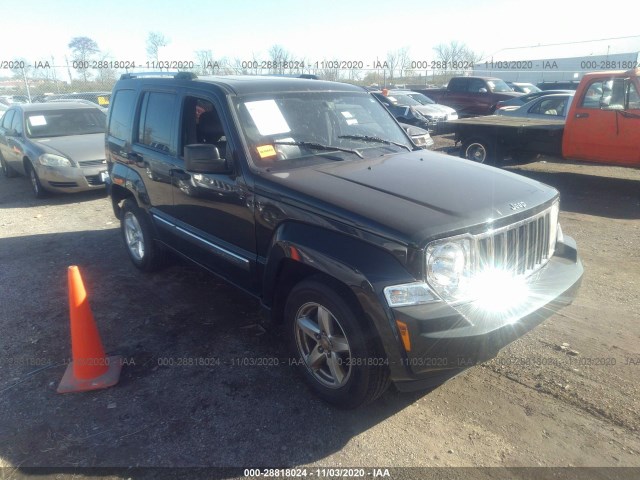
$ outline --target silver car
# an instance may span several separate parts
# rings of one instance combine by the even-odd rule
[[[566,94],[561,94],[545,95],[537,98],[519,107],[512,110],[507,110],[501,109],[496,111],[496,115],[535,118],[560,118],[565,119],[575,93],[568,93]]]
[[[439,134],[450,133],[450,129],[445,122],[458,119],[458,114],[453,108],[436,103],[422,93],[406,90],[392,90],[388,92],[388,97],[391,98],[400,105],[407,105],[412,107],[418,112],[429,120],[430,128],[434,134]]]
[[[11,177],[19,173],[30,178],[33,191],[36,197],[43,197],[47,191],[58,192],[74,192],[104,188],[104,179],[107,169],[104,146],[104,134],[106,126],[106,114],[97,106],[92,106],[77,102],[48,103],[12,105],[5,113],[0,124],[0,162],[5,176]]]
[[[418,111],[424,115],[431,115],[440,117],[444,117],[445,120],[454,120],[458,118],[457,112],[452,108],[435,102],[427,96],[421,93],[412,91],[403,91],[405,90],[396,91],[392,90],[388,95],[401,95],[409,97],[420,105],[413,104]]]

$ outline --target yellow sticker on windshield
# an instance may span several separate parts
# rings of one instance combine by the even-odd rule
[[[265,145],[261,146],[258,146],[257,149],[258,155],[259,153],[260,158],[264,158],[277,155],[276,154],[276,152],[273,146],[274,145]]]
[[[107,105],[109,105],[109,99],[106,97],[102,96],[98,96],[97,98],[98,100],[98,104],[102,106]]]

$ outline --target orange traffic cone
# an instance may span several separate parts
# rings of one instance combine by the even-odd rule
[[[63,393],[83,391],[106,388],[114,385],[118,382],[122,365],[121,356],[114,356],[106,357],[88,301],[86,291],[79,270],[77,266],[69,266],[68,271],[69,298],[72,350],[73,360],[68,366],[62,379],[57,389],[57,393]]]

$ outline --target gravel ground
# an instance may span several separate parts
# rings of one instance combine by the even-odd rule
[[[80,467],[331,467],[636,467],[632,470],[605,470],[607,478],[640,474],[640,295],[640,170],[567,163],[546,158],[529,165],[506,167],[557,187],[562,195],[562,231],[576,238],[586,271],[576,302],[503,350],[495,360],[475,367],[429,393],[403,394],[390,390],[377,403],[355,411],[338,411],[317,400],[287,366],[282,340],[259,327],[256,302],[196,268],[176,260],[162,273],[140,274],[129,261],[107,198],[100,192],[33,200],[26,178],[0,179],[0,467],[0,479],[30,475],[29,467],[59,467],[63,476]],[[79,264],[106,350],[126,358],[119,385],[110,389],[80,394],[55,394],[70,353],[66,268]],[[424,470],[395,470],[396,478],[426,478]],[[438,470],[442,478],[467,478],[468,470]],[[451,139],[437,138],[436,148],[447,151]],[[257,359],[268,359],[269,365],[250,365]],[[204,365],[176,365],[193,360]],[[88,477],[103,475],[91,470]]]

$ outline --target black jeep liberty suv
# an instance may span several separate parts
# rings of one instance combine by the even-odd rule
[[[469,366],[496,356],[497,351],[572,301],[584,272],[573,239],[562,234],[558,221],[559,195],[555,189],[524,177],[454,157],[417,149],[397,122],[375,98],[357,86],[309,79],[273,77],[199,77],[185,72],[174,74],[124,74],[113,89],[106,137],[107,185],[131,261],[143,272],[158,267],[164,250],[176,252],[258,298],[268,319],[282,326],[293,356],[309,386],[325,401],[351,408],[376,399],[393,382],[399,390],[425,389],[446,381]]]

